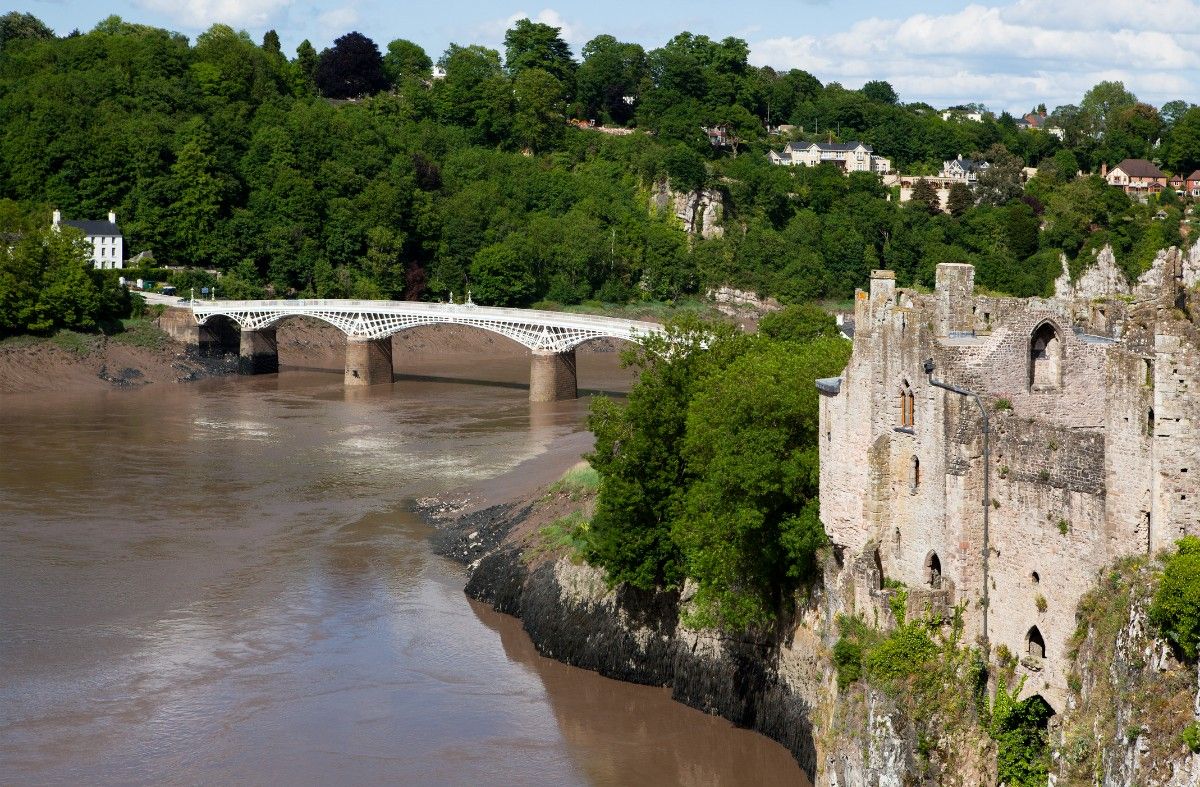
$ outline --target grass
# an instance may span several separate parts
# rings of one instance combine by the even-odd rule
[[[589,544],[589,533],[590,519],[581,511],[574,511],[542,527],[538,532],[536,541],[523,554],[523,559],[528,563],[541,556],[565,550],[573,562],[580,564]]]
[[[598,491],[600,483],[599,473],[586,462],[580,462],[565,472],[561,478],[549,487],[549,494],[564,494],[573,501],[592,496]]]
[[[153,349],[160,349],[166,346],[170,341],[168,335],[148,319],[135,319],[122,320],[123,330],[111,336],[112,341],[123,345]]]
[[[53,344],[70,353],[79,356],[86,356],[98,349],[103,341],[103,337],[98,335],[80,333],[67,329],[61,329],[49,339]]]
[[[541,301],[533,304],[531,308],[572,313],[598,315],[638,320],[661,321],[683,313],[694,313],[709,317],[716,317],[721,315],[712,303],[698,299],[689,298],[676,301],[650,301],[630,303],[613,303],[597,301],[586,301],[580,304],[567,305],[552,301]]]

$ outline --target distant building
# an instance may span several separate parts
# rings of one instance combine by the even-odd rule
[[[91,260],[95,269],[120,269],[124,267],[124,254],[123,235],[116,222],[116,212],[109,211],[107,221],[99,220],[63,220],[59,210],[54,210],[52,220],[52,228],[56,230],[61,226],[68,226],[82,231],[86,239],[92,246]]]
[[[1177,174],[1170,177],[1168,184],[1169,188],[1180,194],[1185,194],[1186,192],[1185,188],[1186,182],[1182,175]]]
[[[769,152],[769,158],[773,164],[794,166],[801,165],[812,167],[824,163],[831,163],[847,172],[869,172],[881,174],[891,171],[891,163],[889,159],[874,155],[872,148],[860,142],[832,143],[808,142],[793,142],[784,147],[783,153]]]
[[[967,183],[973,185],[977,180],[979,175],[991,167],[987,161],[964,158],[960,153],[956,159],[943,161],[943,167],[940,177]]]
[[[1200,198],[1200,170],[1199,168],[1186,178],[1185,184],[1185,188],[1188,194],[1193,197]]]
[[[951,107],[941,112],[941,118],[945,121],[955,120],[960,122],[964,121],[979,122],[983,122],[983,114],[982,112],[961,107]]]
[[[1144,159],[1125,159],[1110,170],[1103,164],[1101,174],[1109,185],[1120,188],[1129,195],[1144,200],[1148,195],[1161,193],[1168,185],[1167,176],[1152,163]]]
[[[1014,123],[1017,128],[1023,130],[1039,130],[1057,137],[1061,142],[1065,137],[1065,130],[1056,126],[1051,125],[1046,113],[1034,112],[1025,115]]]

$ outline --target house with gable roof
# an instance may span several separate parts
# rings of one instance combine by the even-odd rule
[[[1185,179],[1185,189],[1188,195],[1196,198],[1200,198],[1200,169],[1197,169]]]
[[[793,166],[800,165],[812,167],[824,163],[831,163],[847,172],[870,172],[881,174],[891,171],[891,163],[889,159],[875,155],[871,147],[860,142],[855,141],[846,143],[796,142],[789,143],[780,154],[772,150],[768,153],[772,164]]]
[[[1161,170],[1148,160],[1128,158],[1124,160],[1110,170],[1104,164],[1101,174],[1109,185],[1120,188],[1132,197],[1144,199],[1151,194],[1159,194],[1168,187],[1168,178]]]
[[[59,210],[54,210],[52,218],[52,228],[57,230],[62,226],[68,226],[80,230],[92,247],[91,260],[95,269],[120,269],[124,267],[124,253],[123,234],[117,224],[115,212],[109,211],[107,220],[63,220]]]

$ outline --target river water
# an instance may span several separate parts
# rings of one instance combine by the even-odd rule
[[[98,393],[64,392],[0,398],[0,784],[97,784],[735,785],[805,783],[788,751],[772,741],[671,701],[666,690],[624,684],[539,657],[517,621],[466,600],[462,569],[429,551],[429,529],[410,511],[413,499],[498,475],[582,427],[586,400],[534,408],[520,386],[471,384],[413,377],[365,391],[343,390],[340,374],[288,373]],[[528,372],[520,358],[436,369],[438,376],[519,378]]]

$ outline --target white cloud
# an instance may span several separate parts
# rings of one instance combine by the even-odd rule
[[[870,79],[888,79],[905,101],[922,100],[935,105],[980,101],[997,110],[1025,111],[1037,104],[1077,103],[1085,90],[1103,79],[1121,80],[1142,99],[1154,103],[1195,96],[1200,82],[1200,4],[1191,0],[1166,0],[1152,9],[1123,0],[1017,0],[1003,5],[974,4],[952,13],[936,15],[921,13],[902,19],[869,18],[829,36],[773,37],[752,43],[752,61],[780,68],[804,68],[825,81],[840,81],[853,88]]]
[[[525,19],[559,28],[561,38],[568,43],[577,54],[580,47],[587,41],[586,32],[581,26],[567,21],[558,10],[546,8],[533,15],[525,11],[518,11],[505,18],[497,18],[484,23],[475,29],[476,37],[498,45],[503,42],[505,33],[519,20]]]
[[[332,31],[335,38],[350,32],[359,20],[359,15],[355,7],[343,6],[326,11],[318,15],[317,20],[321,28]]]
[[[264,27],[283,10],[292,4],[295,0],[136,0],[136,4],[143,9],[161,14],[176,24],[188,29],[206,29],[216,23],[224,23],[234,27]]]

